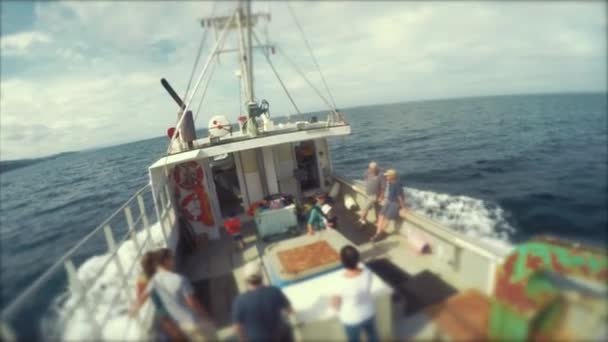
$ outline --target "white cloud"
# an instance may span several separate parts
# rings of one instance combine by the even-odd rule
[[[37,45],[43,45],[51,43],[52,40],[50,36],[42,32],[30,31],[32,32],[20,32],[0,37],[0,50],[2,55],[9,56],[17,55],[18,56],[26,54],[29,50]]]
[[[513,93],[566,91],[606,91],[606,4],[597,2],[323,2],[292,3],[340,108],[366,104],[436,98]],[[185,88],[202,33],[198,19],[209,15],[213,4],[209,2],[53,2],[36,4],[36,21],[30,31],[1,37],[3,66],[2,82],[0,159],[29,157],[161,135],[174,123],[177,107],[160,86],[159,79],[165,76],[181,96]],[[285,4],[272,1],[267,3],[254,3],[254,12],[271,8],[270,39],[299,64],[319,89],[323,87]],[[216,71],[197,125],[202,128],[213,114],[223,114],[234,119],[239,110],[236,55],[221,56],[221,64]],[[256,96],[270,100],[273,115],[282,115],[294,111],[261,55],[256,54]],[[320,110],[326,106],[278,54],[271,57],[300,108],[305,111]],[[235,4],[222,2],[216,6],[216,14],[224,14]],[[7,71],[8,62],[22,67]],[[210,33],[206,53],[215,36]],[[192,108],[199,107],[197,97]],[[257,32],[264,37],[261,26]]]

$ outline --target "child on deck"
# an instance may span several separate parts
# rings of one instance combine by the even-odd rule
[[[226,230],[232,237],[235,242],[240,249],[244,249],[244,245],[243,238],[241,233],[240,220],[236,217],[235,217],[234,213],[229,214],[229,218],[224,221],[224,226]]]

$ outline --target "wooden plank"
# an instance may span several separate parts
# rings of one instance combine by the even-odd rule
[[[487,340],[488,336],[487,334],[490,309],[490,299],[477,290],[471,289],[449,298],[443,302],[424,310],[435,322],[443,334],[447,335],[454,340]]]

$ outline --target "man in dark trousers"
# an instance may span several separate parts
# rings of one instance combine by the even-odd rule
[[[292,309],[288,299],[279,288],[272,286],[264,286],[261,265],[259,262],[255,261],[245,265],[244,274],[248,290],[244,293],[235,298],[232,307],[233,322],[240,341],[293,341],[291,328],[283,317],[283,312],[292,313]]]

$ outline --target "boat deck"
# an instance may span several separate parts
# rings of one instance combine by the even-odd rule
[[[360,250],[363,262],[395,290],[394,302],[395,310],[394,336],[402,338],[422,338],[435,336],[435,330],[429,330],[429,323],[434,316],[441,317],[445,322],[447,316],[425,310],[435,306],[463,290],[450,272],[437,267],[428,256],[418,254],[409,248],[405,237],[396,233],[390,234],[380,241],[373,243],[368,242],[375,229],[373,223],[362,226],[357,222],[357,214],[337,204],[335,208],[338,218],[338,230]],[[228,234],[222,230],[220,240],[200,242],[195,250],[182,261],[180,269],[192,282],[199,299],[210,312],[219,329],[219,336],[223,339],[230,339],[232,335],[230,312],[232,301],[241,292],[245,291],[245,285],[240,274],[245,263],[260,258],[259,252],[268,244],[257,237],[254,221],[243,223],[242,229],[245,245],[244,249],[239,249]],[[300,224],[304,233],[304,223]]]

